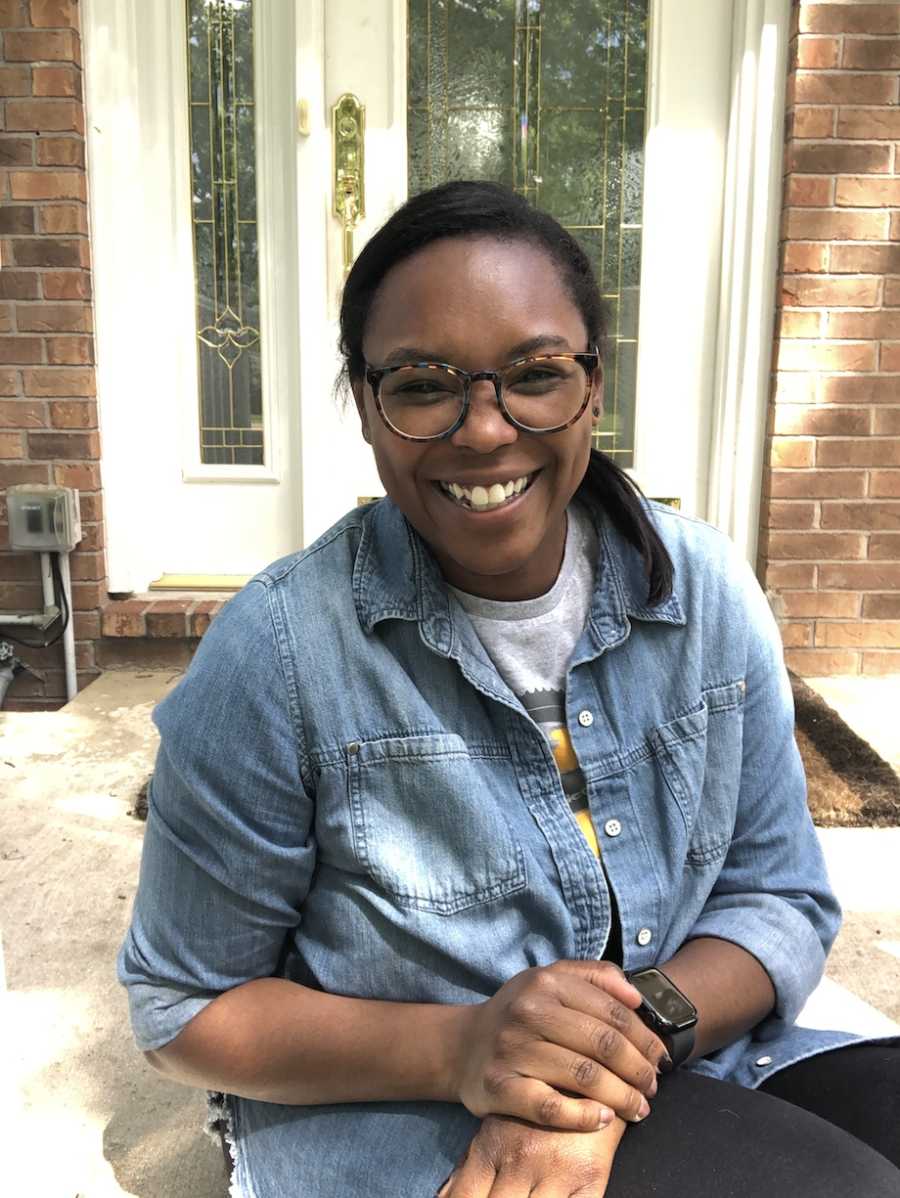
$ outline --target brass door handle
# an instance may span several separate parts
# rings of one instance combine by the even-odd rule
[[[334,166],[334,189],[333,212],[343,226],[343,252],[344,274],[348,273],[353,261],[353,231],[365,214],[364,163],[365,108],[355,96],[345,92],[332,107],[333,160]]]

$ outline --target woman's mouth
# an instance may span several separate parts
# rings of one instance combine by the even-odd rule
[[[489,485],[465,486],[457,482],[440,480],[438,486],[448,497],[460,506],[476,512],[484,512],[491,511],[511,502],[530,487],[538,472],[537,471],[504,482],[498,481]]]

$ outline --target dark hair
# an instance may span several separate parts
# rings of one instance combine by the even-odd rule
[[[362,249],[345,282],[341,306],[339,347],[343,360],[342,379],[348,384],[361,380],[365,366],[362,344],[371,308],[383,279],[393,267],[434,241],[454,237],[490,236],[497,239],[529,243],[546,252],[558,268],[561,279],[585,322],[589,343],[597,346],[602,358],[608,317],[590,262],[576,240],[556,220],[504,186],[482,181],[457,181],[441,185],[412,197],[387,220]],[[673,564],[646,508],[643,495],[637,484],[607,456],[592,448],[589,463],[579,491],[602,506],[620,533],[641,552],[649,580],[648,603],[653,606],[665,600],[672,591]]]

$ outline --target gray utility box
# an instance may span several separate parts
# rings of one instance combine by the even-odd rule
[[[9,488],[7,493],[10,545],[11,549],[38,552],[67,552],[73,549],[82,538],[78,493],[72,489],[41,484],[21,484]]]

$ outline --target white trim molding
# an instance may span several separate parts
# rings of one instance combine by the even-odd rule
[[[791,0],[733,0],[732,83],[723,204],[721,276],[713,403],[707,519],[730,535],[750,562],[755,563],[758,539],[766,413],[770,388],[779,229],[781,212],[785,97]]]

